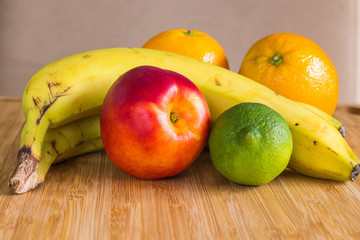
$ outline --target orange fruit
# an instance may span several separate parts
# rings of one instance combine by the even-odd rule
[[[268,87],[277,93],[293,100],[310,104],[322,110],[330,115],[334,113],[338,100],[338,78],[336,70],[330,59],[326,54],[316,43],[309,39],[299,35],[290,33],[277,33],[265,37],[256,42],[248,51],[245,56],[239,71],[240,74],[256,81]]]
[[[144,44],[142,48],[147,48],[161,50],[175,53],[183,55],[197,59],[205,62],[223,67],[229,69],[228,61],[225,53],[223,49],[219,43],[213,38],[207,34],[196,30],[175,29],[165,31],[153,37]]]

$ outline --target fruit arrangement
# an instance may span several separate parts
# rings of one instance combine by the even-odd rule
[[[275,162],[268,161],[266,168],[270,171],[274,170],[276,174],[264,182],[255,182],[254,185],[266,183],[281,172],[285,165],[298,173],[313,177],[342,181],[355,180],[360,171],[359,160],[345,140],[345,131],[341,123],[322,110],[307,103],[291,100],[260,83],[226,68],[205,62],[203,57],[199,59],[167,51],[144,48],[113,48],[88,51],[63,58],[40,69],[29,81],[24,91],[22,102],[26,121],[22,131],[18,156],[18,164],[8,184],[15,194],[24,193],[35,188],[44,181],[47,172],[53,163],[67,159],[77,155],[105,148],[106,153],[116,166],[135,177],[146,179],[155,179],[173,176],[181,172],[194,161],[204,148],[210,135],[209,149],[211,154],[223,151],[222,147],[232,141],[214,144],[218,140],[212,140],[212,126],[217,126],[230,108],[249,102],[262,106],[278,122],[282,122],[281,127],[265,128],[267,121],[253,122],[249,125],[239,124],[232,130],[238,138],[241,137],[244,145],[239,149],[246,149],[246,145],[255,146],[252,137],[266,139],[267,152],[277,151],[277,142],[287,138],[284,150],[270,158],[265,154],[258,158],[256,154],[250,158],[244,158],[243,164],[251,160],[271,159]],[[230,124],[223,124],[214,136],[219,136]],[[278,164],[278,156],[282,156],[282,164]],[[239,122],[245,122],[246,118],[237,118]],[[218,162],[221,154],[212,160]],[[240,174],[245,171],[236,171],[231,174]],[[262,126],[257,130],[252,130],[254,126]],[[273,135],[277,137],[270,138],[266,135]],[[248,169],[253,172],[256,167]],[[291,132],[291,145],[289,137]],[[228,160],[224,158],[220,162]]]

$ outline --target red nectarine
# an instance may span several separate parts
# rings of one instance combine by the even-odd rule
[[[195,84],[179,73],[150,66],[141,66],[130,70],[122,75],[110,88],[104,100],[100,117],[101,134],[105,150],[109,157],[116,166],[130,175],[143,179],[156,179],[174,176],[187,168],[201,153],[207,142],[210,129],[210,112],[204,97]]]

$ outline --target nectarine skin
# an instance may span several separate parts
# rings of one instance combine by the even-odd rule
[[[150,66],[139,66],[125,73],[115,82],[109,90],[104,100],[100,117],[101,133],[105,151],[116,166],[130,175],[143,179],[157,179],[174,176],[187,168],[199,155],[207,143],[210,129],[210,112],[204,97],[196,86],[187,78],[175,72]]]

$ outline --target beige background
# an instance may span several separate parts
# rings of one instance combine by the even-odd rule
[[[104,0],[100,1],[82,0],[59,0],[55,1],[43,0],[0,0],[0,95],[21,96],[27,82],[35,72],[45,65],[62,57],[87,50],[112,47],[141,47],[143,43],[155,34],[165,30],[177,28],[196,29],[207,33],[215,38],[225,49],[232,70],[237,72],[246,51],[256,41],[266,35],[277,32],[294,32],[305,36],[317,42],[327,53],[334,63],[340,78],[340,103],[353,103],[359,98],[356,94],[357,59],[356,52],[360,50],[356,47],[357,39],[358,4],[357,0],[242,0],[184,0],[180,1],[154,0],[149,1],[131,0]]]

